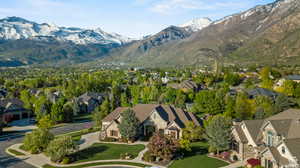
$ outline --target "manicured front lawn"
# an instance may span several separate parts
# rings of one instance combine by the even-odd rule
[[[185,153],[184,157],[183,159],[174,161],[170,168],[216,168],[228,165],[228,163],[212,158],[208,157],[207,154],[208,144],[204,142],[198,142],[192,144],[192,151],[190,152]]]
[[[130,166],[145,167],[149,167],[149,165],[142,164],[138,163],[122,162],[106,162],[102,163],[94,163],[88,164],[77,166],[64,166],[64,168],[79,168],[90,167],[94,166],[107,165],[126,165]],[[60,168],[62,167],[57,167],[49,165],[44,165],[43,168]]]
[[[169,167],[172,168],[217,168],[228,165],[227,163],[216,159],[210,158],[205,155],[197,155],[195,156],[187,157],[181,160],[174,161],[174,163]]]
[[[120,159],[120,155],[123,154],[127,153],[133,155],[133,158],[137,157],[139,152],[143,150],[146,147],[143,145],[135,145],[115,144],[105,144],[97,143],[86,149],[77,152],[71,155],[71,157],[75,159],[75,163],[85,162],[89,161],[98,160],[103,160]]]

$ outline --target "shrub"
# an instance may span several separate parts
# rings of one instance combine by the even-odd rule
[[[69,164],[71,161],[72,160],[68,157],[64,157],[61,163],[62,164]]]
[[[122,159],[125,160],[123,159],[128,160],[133,159],[133,155],[128,153],[124,153],[120,154],[120,159]]]
[[[51,141],[47,148],[46,153],[46,155],[50,157],[51,161],[55,162],[59,162],[63,160],[66,156],[72,153],[78,149],[78,145],[73,141],[71,136],[63,136],[61,137],[60,137]]]
[[[108,142],[117,142],[118,140],[119,139],[109,137],[105,137],[103,141]]]
[[[24,144],[24,148],[27,152],[28,151],[33,154],[37,154],[43,152],[47,147],[50,141],[54,139],[54,135],[53,134],[48,131],[50,130],[44,129],[35,129],[37,130],[33,130],[32,133],[30,133],[26,134],[26,135],[23,142]]]
[[[156,158],[155,156],[151,155],[152,154],[148,151],[145,153],[144,154],[142,160],[146,161],[147,162],[154,162]]]

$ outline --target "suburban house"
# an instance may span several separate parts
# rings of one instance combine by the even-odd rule
[[[300,151],[300,109],[290,109],[283,112],[268,118],[264,120],[253,120],[243,121],[239,123],[235,123],[233,127],[232,133],[233,137],[231,147],[233,152],[232,156],[237,159],[242,160],[246,160],[250,158],[256,158],[261,160],[261,164],[266,168],[294,168],[299,167]]]
[[[163,134],[169,135],[177,139],[182,136],[182,130],[185,126],[187,122],[193,122],[194,124],[199,126],[200,124],[199,122],[193,114],[189,112],[187,112],[180,108],[176,108],[170,105],[150,104],[138,104],[132,108],[140,124],[139,131],[140,136],[148,137],[152,136],[154,132],[159,132]],[[102,127],[101,138],[103,139],[107,137],[119,139],[121,136],[119,131],[118,126],[122,119],[120,114],[124,111],[128,109],[127,107],[119,107],[112,112],[106,117],[102,121]]]
[[[200,86],[193,81],[191,80],[186,80],[180,83],[174,83],[168,84],[168,88],[169,87],[176,89],[180,89],[186,92],[189,91],[198,91],[202,88]]]
[[[278,87],[282,86],[285,81],[288,80],[298,83],[300,83],[300,75],[290,75],[286,76],[278,81],[276,84],[277,88]]]
[[[101,105],[101,104],[104,99],[105,96],[103,94],[99,93],[89,92],[87,92],[75,99],[75,102],[76,100],[78,104],[80,109],[80,113],[90,113],[94,111],[97,106]]]
[[[59,100],[59,98],[63,97],[62,96],[62,93],[59,91],[54,91],[56,92],[51,92],[47,94],[47,97],[50,102],[55,103]]]
[[[23,103],[21,100],[15,98],[13,99],[6,99],[0,100],[0,106],[3,110],[3,116],[2,116],[4,124],[14,120],[19,120],[24,118],[28,118],[30,110],[29,112],[28,110],[24,108]]]
[[[258,87],[247,91],[247,93],[251,99],[256,97],[259,96],[265,96],[270,98],[274,100],[274,99],[280,94],[276,92],[269,89],[264,88],[260,88]]]

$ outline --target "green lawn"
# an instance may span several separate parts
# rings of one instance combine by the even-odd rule
[[[79,168],[90,167],[94,166],[107,165],[127,165],[132,166],[143,167],[147,167],[150,165],[146,165],[138,163],[121,162],[120,162],[107,162],[103,163],[95,163],[87,164],[79,166],[65,166],[62,168]],[[62,167],[57,167],[49,165],[44,165],[43,168],[60,168]]]
[[[120,159],[120,155],[126,153],[133,155],[133,157],[137,157],[139,152],[143,150],[146,147],[143,145],[135,145],[115,144],[105,144],[97,143],[86,149],[77,152],[71,155],[71,157],[75,159],[74,163],[87,162],[87,161],[100,160]]]
[[[24,156],[25,154],[21,152],[17,151],[13,149],[8,149],[9,152],[17,156]]]
[[[86,134],[94,132],[99,131],[99,128],[95,128],[91,129],[86,129],[78,131],[72,132],[66,134],[62,134],[55,137],[67,136],[71,136],[74,141],[79,141],[81,138],[81,136]]]
[[[203,142],[192,143],[192,151],[187,153],[185,153],[185,157],[183,159],[174,161],[170,168],[217,168],[219,167],[228,165],[228,163],[216,159],[210,158],[207,155],[208,144]]]
[[[75,115],[74,120],[75,122],[82,121],[88,120],[86,121],[91,120],[92,120],[92,114],[82,114],[78,116],[76,116]]]

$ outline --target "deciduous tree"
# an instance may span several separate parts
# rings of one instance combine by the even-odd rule
[[[151,137],[149,141],[148,148],[150,153],[157,158],[160,158],[166,161],[167,161],[171,160],[174,156],[176,152],[180,146],[177,140],[173,139],[168,136],[164,135],[165,134],[156,133]]]
[[[46,155],[50,157],[51,161],[55,162],[59,162],[63,160],[67,155],[69,155],[74,152],[79,148],[77,144],[73,141],[71,136],[63,136],[61,137],[60,137],[51,141],[46,150]]]

